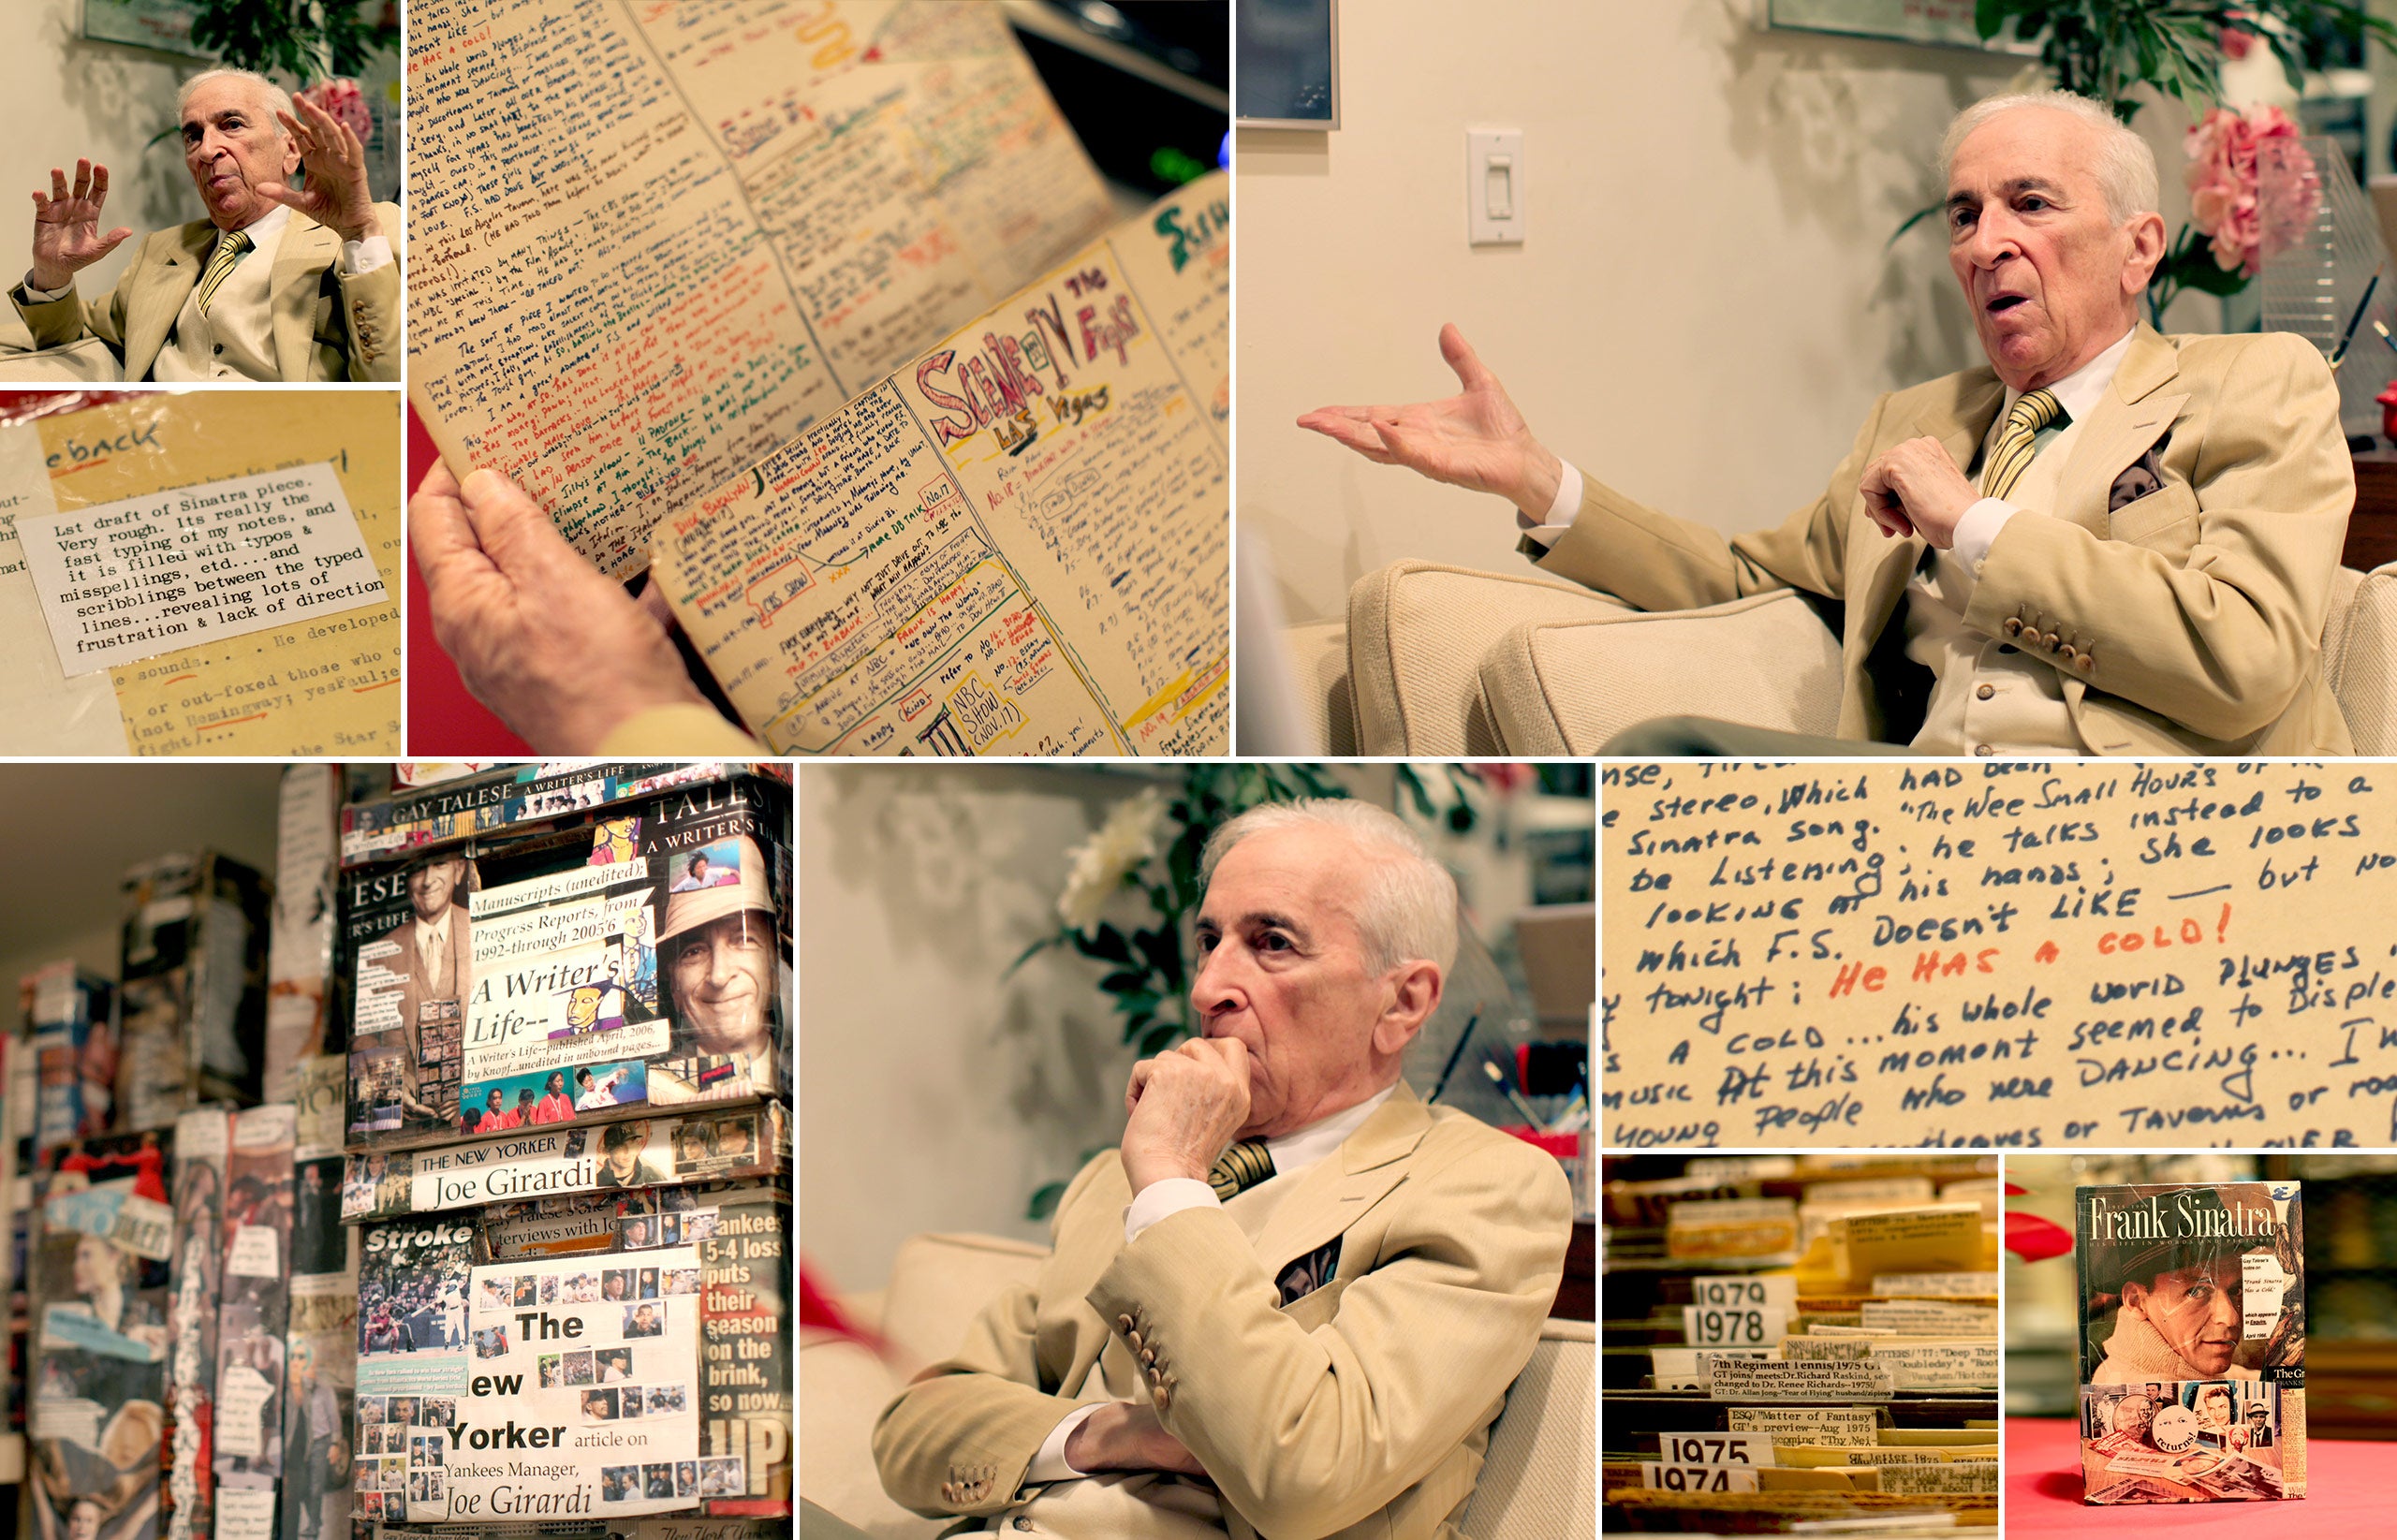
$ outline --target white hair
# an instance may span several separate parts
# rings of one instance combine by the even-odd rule
[[[246,82],[266,100],[272,111],[297,116],[290,95],[269,78],[257,72],[228,67],[216,67],[199,72],[182,82],[177,102],[177,117],[179,124],[194,92],[207,82],[228,79]],[[266,125],[279,134],[286,133],[279,120],[271,116]]]
[[[2005,112],[2024,109],[2043,109],[2068,113],[2097,132],[2096,173],[2106,200],[2110,219],[2119,227],[2140,214],[2160,212],[2160,175],[2152,146],[2098,102],[2072,92],[2053,91],[1990,96],[1964,108],[1952,121],[1941,141],[1938,165],[1943,187],[1947,183],[1958,151],[1972,133]]]
[[[1262,804],[1239,814],[1214,830],[1204,846],[1198,873],[1203,889],[1228,850],[1252,834],[1301,829],[1327,829],[1345,835],[1371,863],[1351,913],[1373,972],[1384,973],[1408,961],[1431,961],[1445,974],[1451,968],[1457,948],[1459,895],[1449,873],[1429,856],[1419,838],[1393,814],[1371,803],[1346,799],[1326,798]]]

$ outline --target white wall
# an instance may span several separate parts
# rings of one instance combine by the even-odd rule
[[[81,36],[82,0],[8,0],[0,6],[0,60],[6,60],[8,130],[0,183],[0,287],[18,283],[31,260],[31,192],[49,189],[49,169],[59,167],[71,181],[79,155],[108,165],[111,184],[102,227],[129,226],[136,237],[78,278],[85,295],[102,293],[116,282],[143,234],[201,217],[204,212],[173,138],[150,147],[149,139],[175,123],[175,95],[181,80],[205,66],[203,62],[122,45],[86,41]]]
[[[1517,571],[1511,508],[1359,459],[1290,423],[1316,404],[1416,401],[1454,392],[1434,341],[1443,320],[1457,321],[1551,447],[1639,499],[1730,532],[1770,524],[1819,492],[1876,393],[1981,361],[1933,221],[1884,256],[1890,232],[1940,192],[1933,164],[1938,136],[1956,109],[2008,85],[2021,62],[1952,50],[1751,29],[1749,0],[1672,2],[1353,0],[1341,8],[1342,129],[1328,135],[1245,130],[1237,137],[1238,440],[1241,536],[1269,542],[1290,621],[1337,616],[1356,578],[1407,555]],[[1523,129],[1529,240],[1522,247],[1469,248],[1464,235],[1464,131],[1468,125]],[[2149,108],[2140,124],[2160,149],[2169,224],[2184,217],[2178,109]],[[2176,305],[2175,327],[2218,326],[2213,301]]]
[[[1132,1055],[1096,986],[1100,968],[1071,954],[1045,953],[1004,983],[1000,976],[1030,940],[1052,929],[1069,849],[1096,828],[1112,803],[1147,784],[1129,775],[994,766],[807,767],[800,772],[800,1127],[801,1250],[838,1288],[879,1288],[900,1240],[922,1229],[995,1232],[1042,1241],[1047,1228],[1022,1219],[1028,1195],[1044,1182],[1071,1176],[1086,1150],[1112,1142],[1122,1128],[1121,1091]]]

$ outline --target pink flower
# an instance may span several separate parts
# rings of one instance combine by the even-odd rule
[[[371,114],[357,81],[346,78],[336,78],[318,82],[299,94],[312,104],[344,123],[364,141],[371,138],[373,125]]]
[[[2190,163],[2184,178],[2190,193],[2192,224],[2211,239],[2214,259],[2226,271],[2243,271],[2250,278],[2259,272],[2264,242],[2257,187],[2259,146],[2266,140],[2297,138],[2299,127],[2278,107],[2259,106],[2243,112],[2215,108],[2188,131],[2184,147]],[[2293,230],[2274,229],[2276,250],[2295,235]]]

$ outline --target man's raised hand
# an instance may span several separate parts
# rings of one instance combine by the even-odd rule
[[[1125,1100],[1130,1118],[1121,1144],[1121,1159],[1135,1195],[1156,1181],[1173,1178],[1204,1179],[1213,1162],[1247,1122],[1250,1105],[1250,1079],[1246,1046],[1234,1038],[1194,1038],[1134,1066]]]
[[[1298,425],[1331,437],[1376,463],[1403,465],[1434,480],[1504,496],[1535,520],[1545,517],[1562,477],[1562,462],[1534,436],[1495,375],[1485,367],[1452,322],[1439,332],[1441,353],[1463,388],[1459,395],[1438,401],[1404,405],[1327,406],[1300,417]]]
[[[32,267],[27,278],[34,287],[47,292],[66,287],[76,272],[101,259],[134,233],[123,226],[101,234],[98,222],[110,184],[107,167],[79,158],[71,188],[62,169],[51,168],[50,195],[35,190],[36,219]]]
[[[277,182],[259,183],[257,192],[301,213],[334,231],[345,241],[360,241],[384,232],[369,191],[362,145],[357,134],[341,120],[302,96],[292,97],[299,118],[278,111],[276,115],[293,145],[300,151],[306,185],[299,190]]]

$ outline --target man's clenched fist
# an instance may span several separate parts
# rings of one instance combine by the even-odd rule
[[[1251,1104],[1247,1048],[1235,1038],[1186,1039],[1174,1049],[1134,1065],[1125,1098],[1130,1120],[1121,1144],[1121,1158],[1135,1195],[1157,1181],[1173,1178],[1205,1179],[1213,1163],[1246,1123]]]

